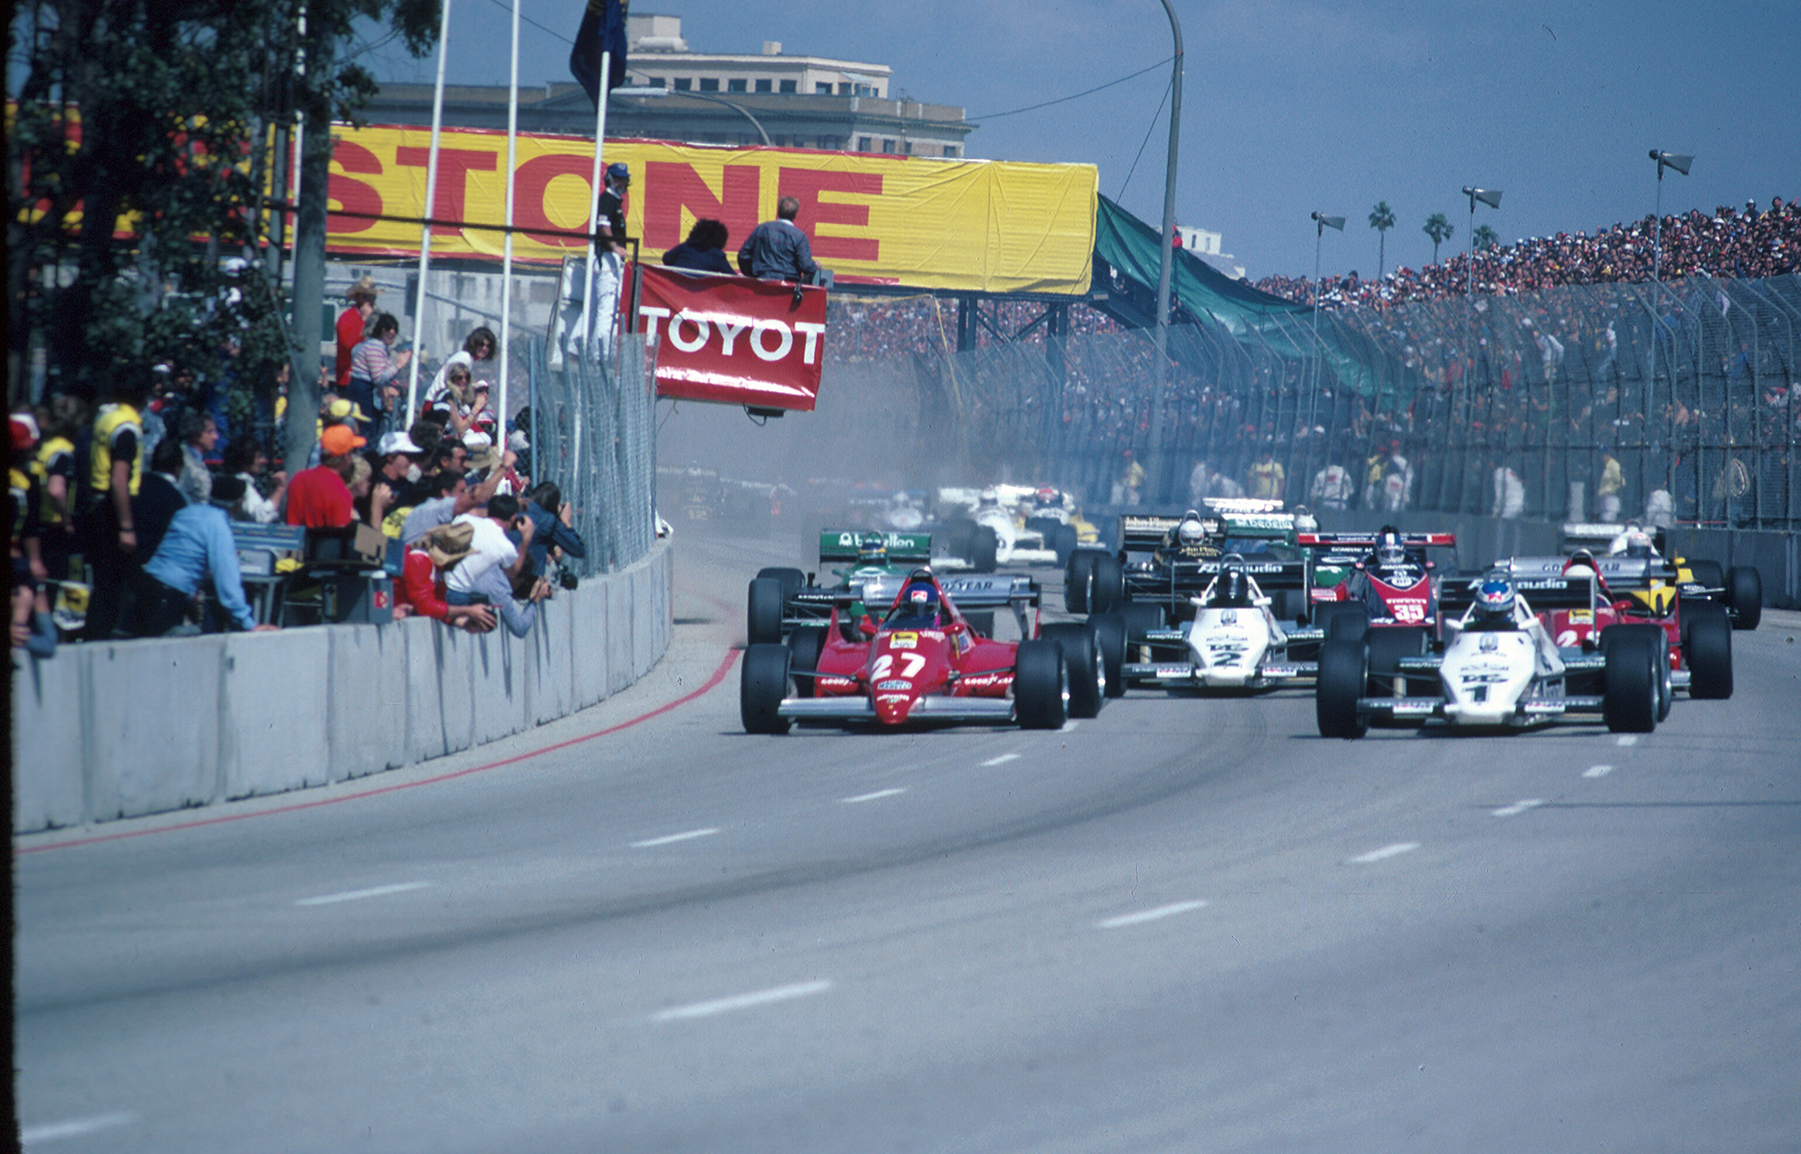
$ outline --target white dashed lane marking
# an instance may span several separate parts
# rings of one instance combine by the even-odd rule
[[[1638,741],[1638,736],[1631,734],[1626,734],[1616,737],[1616,745],[1622,747],[1630,747],[1636,745]]]
[[[716,828],[708,828],[688,831],[630,843],[632,848],[651,848],[703,837],[714,835],[721,831]]]
[[[298,906],[318,906],[365,899],[412,891],[428,887],[432,883],[424,882],[410,882],[379,886],[369,888],[301,899],[294,902]]]
[[[25,1127],[20,1131],[21,1144],[28,1145],[81,1136],[129,1124],[137,1120],[137,1115],[128,1113],[111,1113],[91,1117]]]
[[[1511,805],[1493,810],[1491,815],[1497,818],[1505,818],[1515,816],[1537,806],[1544,804],[1542,799],[1523,799]]]
[[[1190,900],[1106,919],[1096,923],[1098,929],[1114,929],[1137,925],[1199,909],[1209,905],[1206,900]]]
[[[1370,864],[1407,853],[1419,848],[1419,843],[1404,842],[1389,845],[1348,859],[1348,864]]]
[[[831,988],[831,981],[818,980],[670,1008],[652,1015],[652,1021],[662,1022],[702,1018],[736,1010],[752,1008],[822,993]]]
[[[993,767],[1021,758],[1021,754],[1015,752],[1003,754],[980,763],[984,767]]]
[[[1588,768],[1582,775],[1586,778],[1597,778],[1605,776],[1612,771],[1614,767],[1609,764],[1598,764]]]
[[[903,788],[891,788],[860,795],[841,799],[841,803],[850,804],[866,802],[898,795],[907,791]]]

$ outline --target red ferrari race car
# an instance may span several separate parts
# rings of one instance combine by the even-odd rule
[[[1108,693],[1107,667],[1095,624],[1038,625],[1039,587],[1028,577],[980,575],[939,579],[926,567],[910,573],[883,620],[840,618],[856,597],[845,593],[824,626],[796,627],[786,644],[752,644],[745,651],[741,680],[741,718],[748,733],[784,734],[794,722],[833,725],[868,723],[888,729],[914,723],[1018,724],[1026,728],[1055,729],[1071,717],[1094,717]],[[1023,641],[1000,641],[976,632],[957,603],[973,608],[1011,608]]]
[[[1437,609],[1434,591],[1435,564],[1425,557],[1428,548],[1455,548],[1454,533],[1401,533],[1387,526],[1377,533],[1298,533],[1297,544],[1313,554],[1313,576],[1310,597],[1314,624],[1327,631],[1328,636],[1359,636],[1368,623],[1416,626],[1433,622]]]

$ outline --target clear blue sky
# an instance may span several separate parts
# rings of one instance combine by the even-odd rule
[[[1505,190],[1501,211],[1477,211],[1504,239],[1592,228],[1651,212],[1655,187],[1650,147],[1697,155],[1692,176],[1665,175],[1665,212],[1801,196],[1801,124],[1794,80],[1801,61],[1801,2],[1550,2],[1316,3],[1311,0],[1174,0],[1187,48],[1177,221],[1216,230],[1252,276],[1311,274],[1315,255],[1311,210],[1348,216],[1347,232],[1324,239],[1324,271],[1375,273],[1378,237],[1365,221],[1374,202],[1386,198],[1399,220],[1388,236],[1388,266],[1429,262],[1432,246],[1420,229],[1429,213],[1445,212],[1457,229],[1446,253],[1465,244],[1467,203],[1458,190],[1468,183]],[[971,157],[1097,164],[1102,192],[1148,221],[1160,220],[1168,120],[1154,115],[1167,86],[1167,66],[1081,100],[1018,116],[983,116],[1072,94],[1137,71],[1169,56],[1170,32],[1159,0],[916,0],[909,4],[808,0],[766,5],[720,0],[637,0],[637,10],[680,15],[688,44],[699,52],[759,52],[762,40],[782,40],[785,51],[889,64],[895,93],[963,107],[983,125],[968,138]],[[463,83],[505,83],[510,2],[454,0],[450,76]],[[560,36],[525,27],[522,83],[567,79],[567,52],[584,0],[527,0],[523,12]],[[430,81],[433,66],[389,47],[365,58],[382,79]],[[1150,142],[1125,183],[1148,129]]]

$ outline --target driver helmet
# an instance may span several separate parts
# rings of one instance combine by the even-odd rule
[[[1376,560],[1380,566],[1389,567],[1402,565],[1406,559],[1406,552],[1402,537],[1397,530],[1391,527],[1385,527],[1378,535],[1376,550]]]
[[[1246,603],[1249,592],[1249,580],[1242,558],[1234,556],[1224,563],[1218,578],[1219,583],[1217,600],[1220,604],[1228,606],[1239,606]]]
[[[1035,502],[1038,507],[1054,507],[1059,503],[1057,490],[1047,486],[1038,489],[1034,495]]]
[[[1478,615],[1487,620],[1512,619],[1516,596],[1512,582],[1503,574],[1495,573],[1483,579],[1476,589],[1475,604]]]
[[[1296,506],[1294,511],[1293,528],[1298,533],[1318,532],[1319,528],[1318,522],[1306,505]]]
[[[1186,547],[1199,545],[1205,538],[1205,529],[1201,521],[1196,517],[1191,516],[1184,519],[1178,526],[1177,533],[1179,544]]]
[[[1598,576],[1599,567],[1591,551],[1584,549],[1578,549],[1571,555],[1564,568],[1564,576],[1570,578],[1593,578]]]
[[[1652,536],[1641,528],[1633,527],[1626,535],[1625,552],[1629,557],[1638,558],[1650,558],[1654,553]]]
[[[880,534],[866,534],[859,540],[857,559],[859,564],[868,565],[884,564],[888,558],[884,536]]]
[[[912,615],[922,617],[935,614],[939,607],[939,597],[937,591],[932,585],[921,582],[909,586],[902,595],[902,605]]]

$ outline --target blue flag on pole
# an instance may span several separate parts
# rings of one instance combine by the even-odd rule
[[[601,67],[603,52],[611,51],[609,72],[605,86],[608,91],[625,83],[627,42],[626,36],[627,0],[589,0],[570,55],[570,71],[594,102],[597,110],[601,99]]]

